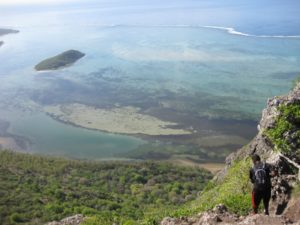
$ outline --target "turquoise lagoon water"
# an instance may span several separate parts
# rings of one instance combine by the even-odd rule
[[[234,135],[249,139],[255,134],[255,127],[268,98],[286,93],[290,90],[292,81],[300,74],[300,37],[271,37],[273,36],[296,36],[299,23],[297,1],[289,1],[283,5],[278,1],[270,6],[271,1],[241,1],[241,3],[213,1],[168,1],[164,3],[143,1],[104,2],[96,3],[92,1],[75,5],[20,7],[0,7],[1,26],[19,29],[20,33],[0,37],[5,43],[0,49],[0,92],[1,119],[11,122],[9,133],[25,137],[31,141],[31,147],[27,150],[49,154],[57,154],[83,158],[102,158],[112,157],[117,153],[130,151],[145,143],[142,139],[132,137],[87,130],[60,123],[43,114],[39,108],[43,105],[73,102],[78,102],[103,107],[110,107],[116,105],[129,105],[139,107],[145,113],[174,121],[184,127],[195,126],[199,135]],[[34,65],[43,59],[69,49],[78,49],[87,55],[71,67],[58,71],[38,73],[33,70]],[[232,34],[223,29],[208,28],[204,26],[232,27],[251,36]],[[223,122],[248,125],[238,129],[222,128]],[[246,126],[252,131],[247,133],[240,132]],[[267,19],[263,14],[267,12],[271,15]],[[265,8],[259,4],[270,7]]]

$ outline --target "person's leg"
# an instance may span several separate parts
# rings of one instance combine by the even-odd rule
[[[260,192],[253,190],[252,195],[252,202],[253,212],[254,214],[258,213],[258,209],[260,202],[262,198],[262,196]]]
[[[271,196],[271,189],[267,189],[264,194],[263,197],[264,211],[265,215],[269,215],[269,203]]]

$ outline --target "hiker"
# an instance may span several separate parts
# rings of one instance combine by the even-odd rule
[[[258,212],[258,208],[261,201],[262,199],[263,201],[264,207],[264,211],[265,215],[269,215],[269,203],[271,196],[271,181],[270,177],[274,175],[274,171],[271,170],[271,166],[270,165],[266,163],[261,161],[260,156],[256,154],[252,155],[253,166],[250,170],[250,179],[253,184],[252,199],[253,214],[257,214]]]

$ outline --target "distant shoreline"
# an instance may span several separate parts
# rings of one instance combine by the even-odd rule
[[[15,33],[19,33],[19,31],[18,30],[10,29],[0,28],[0,36],[2,36],[8,34]]]
[[[19,33],[19,31],[18,30],[8,29],[0,28],[0,36],[3,36],[8,34]],[[5,43],[2,41],[0,41],[0,47]]]
[[[0,150],[7,149],[9,149],[19,151],[28,151],[29,148],[28,148],[31,143],[31,141],[27,138],[17,135],[9,133],[8,128],[9,130],[10,124],[10,122],[6,121],[0,119]]]

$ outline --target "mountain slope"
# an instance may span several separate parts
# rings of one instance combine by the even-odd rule
[[[274,224],[286,221],[282,215],[290,219],[290,222],[297,222],[300,218],[294,216],[300,214],[300,210],[293,212],[293,208],[299,204],[300,198],[294,196],[299,192],[300,147],[300,83],[288,95],[276,97],[268,100],[267,108],[263,110],[262,117],[258,127],[258,134],[250,143],[238,151],[228,156],[226,160],[226,166],[209,184],[198,199],[192,204],[174,213],[176,215],[185,216],[194,215],[198,212],[209,210],[219,204],[223,204],[232,216],[236,218],[236,222],[231,221],[232,224],[263,224],[257,221],[264,221],[264,224]],[[251,161],[250,156],[255,153],[259,154],[263,159],[274,166],[277,172],[276,176],[272,178],[272,191],[271,212],[272,216],[267,219],[263,219],[258,216],[255,217],[251,216],[238,218],[251,212],[251,185],[249,181],[248,172],[251,166]],[[221,223],[222,219],[207,221],[204,223],[205,218],[209,220],[215,216],[214,211],[209,214],[201,214],[195,224],[209,224]],[[185,221],[196,219],[187,217],[182,220],[166,219],[161,223],[164,225],[194,224],[195,223]],[[289,211],[294,217],[287,217]],[[293,206],[290,205],[293,201]]]
[[[168,208],[173,209],[184,203],[196,198],[197,194],[212,177],[211,173],[199,168],[175,166],[167,163],[153,162],[133,162],[111,161],[103,162],[81,161],[25,154],[8,151],[0,151],[0,224],[42,224],[49,221],[58,220],[68,216],[80,213],[86,216],[96,216],[102,219],[101,224],[111,224],[115,221],[139,221],[147,218],[147,213],[156,210],[162,211]]]

